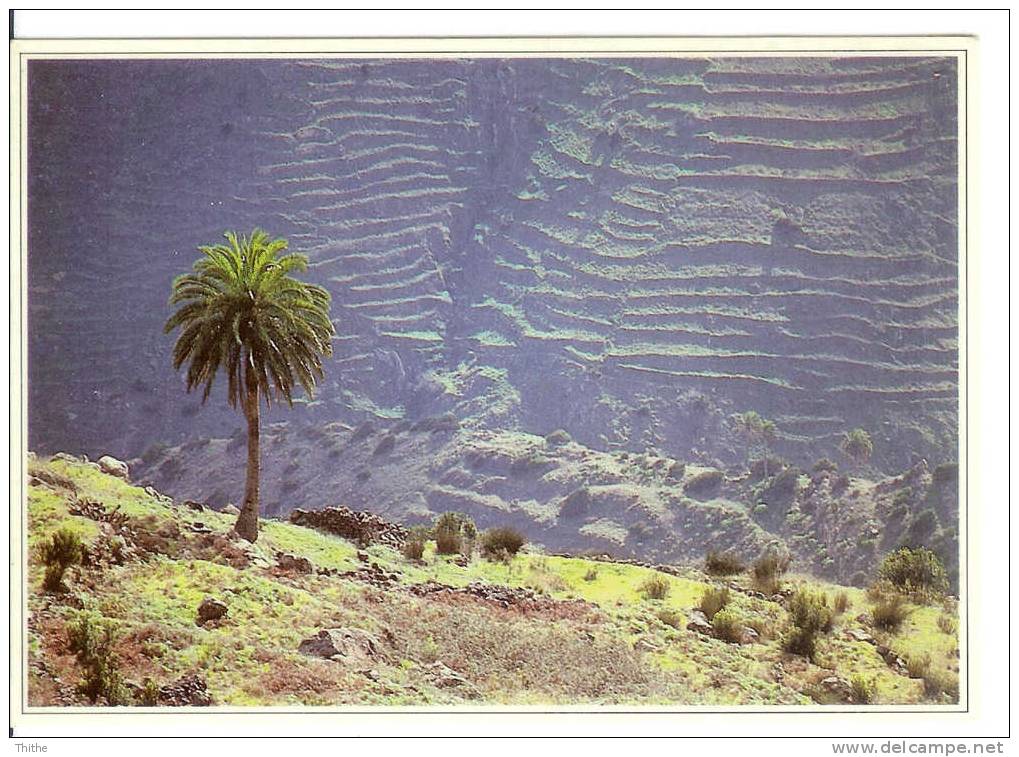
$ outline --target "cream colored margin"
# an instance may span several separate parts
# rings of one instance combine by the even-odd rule
[[[865,727],[867,736],[911,734],[933,738],[960,735],[962,722],[947,716],[980,705],[970,693],[969,670],[982,650],[968,648],[968,586],[978,586],[979,575],[967,573],[968,521],[980,515],[978,507],[967,513],[967,477],[966,290],[967,244],[977,250],[973,234],[967,228],[967,171],[973,172],[973,149],[966,140],[967,120],[974,120],[976,39],[964,36],[860,37],[605,37],[294,39],[13,40],[10,45],[10,188],[11,404],[10,611],[11,669],[10,724],[18,735],[125,735],[225,735],[308,735],[432,733],[442,735],[471,733],[550,734],[621,735],[639,725],[661,728],[662,720],[647,716],[668,713],[697,713],[673,722],[669,730],[691,736],[741,735],[732,714],[743,714],[756,735],[848,734]],[[959,66],[959,301],[960,577],[961,591],[960,656],[961,700],[958,706],[838,707],[706,707],[507,707],[470,705],[466,707],[80,708],[26,707],[27,651],[23,646],[26,615],[22,576],[26,557],[24,475],[27,411],[23,389],[27,381],[25,276],[27,255],[25,135],[27,62],[33,59],[241,58],[476,57],[700,57],[827,56],[956,56]]]

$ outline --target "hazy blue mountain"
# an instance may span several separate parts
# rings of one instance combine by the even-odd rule
[[[451,410],[465,426],[546,433],[560,426],[592,449],[660,450],[672,458],[735,461],[743,454],[724,421],[733,412],[754,409],[778,424],[777,451],[802,465],[835,451],[846,428],[866,427],[875,439],[874,464],[891,473],[926,456],[932,464],[955,461],[958,377],[956,70],[944,59],[610,59],[593,60],[32,61],[29,78],[29,435],[32,448],[137,456],[153,444],[229,436],[242,422],[217,393],[205,409],[170,369],[171,338],[162,335],[171,280],[226,229],[266,228],[312,258],[310,278],[332,290],[338,335],[335,355],[316,401],[269,419],[303,425],[414,420]]]

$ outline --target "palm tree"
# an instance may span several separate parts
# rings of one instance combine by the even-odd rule
[[[293,279],[289,274],[307,270],[307,259],[303,254],[282,254],[289,246],[285,238],[273,239],[265,232],[256,228],[248,238],[226,231],[227,244],[199,247],[203,257],[195,262],[192,272],[175,278],[169,305],[181,307],[165,323],[165,334],[181,327],[172,355],[175,371],[187,362],[187,390],[204,385],[202,403],[208,399],[218,370],[225,369],[228,380],[228,401],[232,407],[242,407],[247,424],[248,450],[244,500],[234,531],[253,543],[258,533],[259,479],[259,399],[264,399],[267,408],[283,399],[292,407],[294,386],[298,383],[310,397],[323,372],[321,357],[332,355],[331,337],[336,333],[329,317],[330,295],[324,288]]]

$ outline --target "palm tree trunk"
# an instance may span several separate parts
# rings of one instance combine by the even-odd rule
[[[244,411],[248,429],[248,452],[244,501],[234,529],[238,535],[250,542],[256,542],[258,534],[260,460],[260,427],[258,393],[258,385],[250,366],[246,366],[245,374],[246,392]]]

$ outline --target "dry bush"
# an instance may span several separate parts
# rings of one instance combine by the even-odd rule
[[[720,588],[712,587],[708,587],[702,596],[699,607],[709,621],[713,619],[716,613],[725,608],[730,599],[730,590],[726,587]]]
[[[640,591],[646,599],[653,600],[664,600],[669,593],[670,583],[663,575],[656,574],[649,577],[640,587]]]

